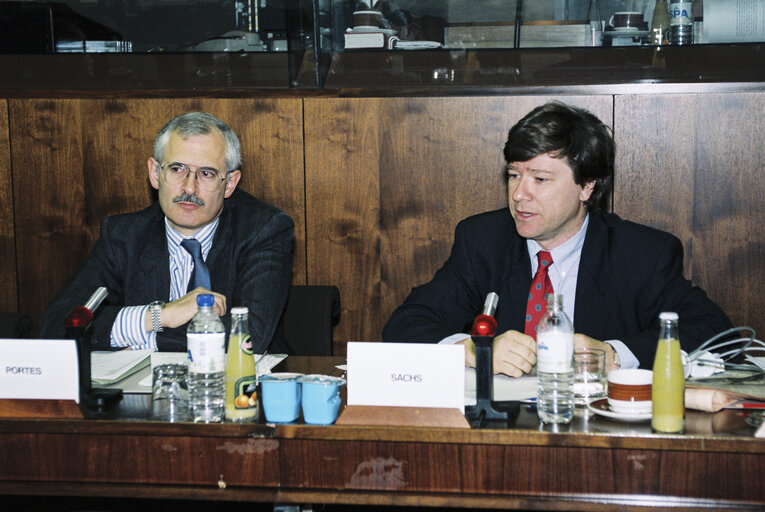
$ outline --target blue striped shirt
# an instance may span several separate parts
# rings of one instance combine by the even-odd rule
[[[219,222],[219,217],[195,233],[193,237],[184,237],[173,228],[165,217],[165,227],[169,257],[170,282],[169,301],[174,301],[184,296],[193,270],[193,260],[191,256],[180,244],[185,238],[196,238],[201,244],[203,258],[206,260]],[[110,334],[111,346],[119,348],[128,347],[135,349],[156,349],[156,332],[145,330],[144,321],[149,305],[123,307],[116,317]]]

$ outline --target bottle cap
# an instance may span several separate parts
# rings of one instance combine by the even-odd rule
[[[661,312],[659,316],[660,320],[666,321],[667,320],[678,320],[678,314],[674,312]]]
[[[234,307],[230,310],[232,315],[237,315],[248,314],[248,308],[246,307]]]
[[[197,297],[197,305],[200,307],[211,307],[214,303],[214,298],[212,294],[198,294]]]

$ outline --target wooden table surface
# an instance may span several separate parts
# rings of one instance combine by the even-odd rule
[[[0,494],[138,497],[292,503],[320,503],[449,507],[584,510],[643,510],[647,507],[764,509],[765,500],[765,440],[755,438],[743,412],[727,411],[711,414],[688,411],[686,433],[679,435],[653,435],[649,423],[625,423],[595,416],[577,415],[570,426],[541,427],[533,407],[522,407],[513,419],[473,429],[367,426],[330,426],[250,424],[174,424],[149,421],[149,395],[127,395],[112,409],[99,417],[84,419],[0,419]],[[341,375],[338,358],[290,357],[277,370]]]

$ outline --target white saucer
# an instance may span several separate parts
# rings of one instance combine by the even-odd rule
[[[360,33],[379,32],[385,35],[390,36],[397,35],[399,31],[392,29],[388,29],[376,27],[355,27],[346,31],[349,33],[354,33],[352,32]]]
[[[637,29],[633,29],[615,29],[611,31],[605,31],[601,34],[608,37],[628,37],[643,36],[648,35],[650,31],[646,30],[645,31],[641,31]]]
[[[441,43],[433,41],[404,41],[400,40],[395,43],[395,49],[412,50],[433,49],[442,47]]]
[[[597,414],[602,416],[621,421],[630,422],[638,422],[650,420],[652,416],[651,412],[639,414],[620,413],[610,410],[607,397],[592,402],[588,405],[588,409]]]

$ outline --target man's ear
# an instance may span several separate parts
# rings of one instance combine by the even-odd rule
[[[234,170],[229,173],[227,179],[225,187],[224,198],[229,198],[233,193],[239,182],[241,178],[241,174],[240,170]]]
[[[594,190],[595,180],[586,183],[582,186],[582,190],[580,194],[580,199],[583,203],[589,200]]]
[[[147,162],[148,174],[150,182],[153,188],[158,190],[159,186],[159,174],[158,176],[159,168],[159,163],[152,157],[150,157]]]

